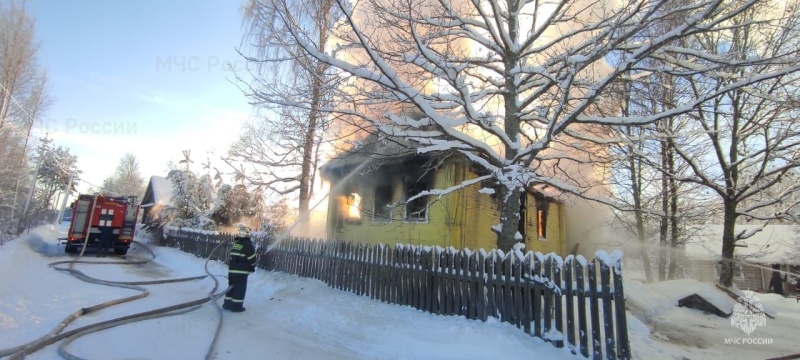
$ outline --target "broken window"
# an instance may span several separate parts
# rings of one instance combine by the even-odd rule
[[[428,190],[428,181],[419,181],[406,185],[406,212],[405,217],[408,222],[417,221],[427,221],[428,196],[421,196],[409,201],[409,199],[422,192]]]
[[[391,222],[391,209],[390,207],[392,199],[392,187],[389,185],[380,185],[375,188],[374,198],[373,221],[378,222]]]

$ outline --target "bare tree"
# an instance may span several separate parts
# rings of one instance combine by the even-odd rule
[[[51,149],[49,148],[44,153],[37,180],[35,198],[39,205],[38,210],[47,210],[55,207],[54,196],[70,183],[70,175],[74,176],[71,189],[68,189],[70,193],[77,191],[77,185],[79,181],[81,172],[77,167],[77,156],[70,153],[69,148],[59,146]]]
[[[608,144],[605,149],[608,177],[608,197],[613,203],[617,226],[630,233],[638,241],[631,247],[641,258],[646,281],[673,279],[677,277],[679,263],[682,257],[679,248],[693,232],[697,222],[707,219],[713,212],[713,204],[702,193],[696,184],[680,183],[667,174],[687,174],[688,164],[674,154],[674,139],[667,135],[682,131],[686,125],[674,116],[649,125],[603,127],[598,135],[604,139],[620,139],[617,143]],[[672,77],[664,74],[641,74],[650,77],[647,83],[642,82],[633,87],[627,81],[620,81],[616,92],[604,97],[602,111],[609,114],[619,114],[624,117],[639,116],[649,116],[669,108],[681,90]],[[657,272],[653,272],[652,265],[657,265]]]
[[[29,164],[28,159],[29,138],[35,122],[39,120],[46,109],[49,102],[46,90],[47,76],[38,64],[36,58],[39,46],[38,42],[34,39],[35,31],[35,22],[25,11],[24,7],[14,2],[0,4],[0,205],[0,223],[21,209],[21,193],[26,191]]]
[[[366,120],[382,133],[409,139],[421,145],[417,151],[457,150],[485,170],[485,175],[471,181],[496,180],[500,185],[500,225],[492,227],[498,234],[498,248],[511,249],[518,228],[520,195],[530,185],[546,185],[582,195],[587,191],[577,180],[558,175],[559,160],[571,155],[549,149],[556,139],[569,144],[569,138],[584,139],[592,137],[580,127],[586,124],[631,125],[644,124],[684,113],[735,88],[791,73],[796,67],[769,68],[755,76],[733,75],[726,87],[704,92],[648,117],[597,116],[591,109],[617,79],[627,77],[636,82],[635,74],[642,71],[662,72],[643,61],[653,57],[663,58],[682,50],[673,40],[701,34],[713,35],[726,29],[728,21],[751,7],[755,1],[707,0],[669,10],[670,0],[636,0],[613,5],[599,2],[494,0],[448,1],[407,0],[392,2],[369,0],[357,4],[338,0],[334,3],[343,16],[326,51],[321,51],[314,33],[299,25],[287,1],[276,2],[280,7],[277,19],[306,54],[331,67],[344,82],[328,111]],[[404,103],[419,110],[425,116],[419,122],[400,114],[368,110],[385,103]],[[668,16],[684,19],[654,38],[649,36],[648,29]],[[701,60],[713,57],[713,53],[691,50],[687,56]],[[693,69],[697,74],[717,70],[720,64],[709,64]],[[462,189],[464,184],[435,192],[442,194]],[[618,57],[618,66],[608,66],[607,58]],[[746,65],[732,60],[727,67],[736,68]],[[417,196],[428,196],[432,192],[422,192]]]
[[[318,51],[324,51],[329,42],[330,32],[337,17],[334,13],[333,3],[329,0],[298,1],[294,0],[250,0],[246,5],[245,18],[248,28],[245,38],[252,52],[244,57],[252,66],[249,74],[253,81],[246,82],[239,78],[252,104],[259,109],[260,120],[257,124],[247,126],[240,140],[231,147],[227,161],[235,171],[248,178],[249,182],[264,187],[281,195],[298,193],[300,215],[308,214],[315,175],[320,159],[319,153],[330,119],[321,109],[330,106],[330,89],[335,86],[336,78],[331,76],[327,64],[303,53],[300,46],[291,37],[289,27],[279,21],[281,11],[290,11],[295,22],[291,26],[299,27],[312,36],[310,40]],[[243,166],[249,169],[245,176]]]
[[[722,269],[719,280],[724,286],[731,286],[733,273],[731,263],[734,259],[734,248],[753,233],[736,232],[735,226],[738,221],[767,221],[786,218],[794,204],[789,199],[800,190],[800,185],[781,186],[781,192],[769,191],[778,187],[794,169],[800,168],[800,127],[797,104],[798,96],[797,50],[800,45],[800,15],[796,1],[783,2],[761,1],[723,22],[725,28],[717,32],[698,34],[687,40],[683,49],[661,54],[661,60],[672,65],[671,73],[681,76],[683,86],[692,98],[712,93],[721,95],[704,102],[694,110],[683,115],[684,121],[692,125],[677,131],[667,131],[667,137],[674,140],[676,154],[690,166],[691,171],[685,175],[662,169],[678,181],[699,184],[718,196],[722,209],[723,236],[721,254]],[[690,63],[676,57],[691,51],[699,51],[706,54]],[[740,86],[740,79],[782,73],[745,86]],[[714,71],[698,73],[696,67],[713,67]],[[776,210],[772,214],[759,211],[768,207]]]

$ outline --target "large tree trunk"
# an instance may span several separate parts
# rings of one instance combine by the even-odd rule
[[[313,82],[311,110],[309,114],[309,118],[305,135],[303,147],[303,155],[300,178],[299,201],[299,213],[301,220],[308,216],[310,199],[312,194],[311,174],[314,157],[314,152],[317,122],[318,122],[318,105],[320,94],[320,80],[316,78]]]
[[[650,256],[646,241],[646,233],[645,220],[642,205],[642,183],[641,160],[635,153],[633,146],[629,146],[629,152],[632,156],[629,156],[630,178],[632,186],[632,191],[634,206],[636,225],[637,236],[640,247],[639,253],[642,259],[642,263],[646,281],[650,283],[653,279]],[[632,135],[630,131],[630,126],[628,129],[628,135]]]
[[[302,163],[301,167],[299,197],[299,211],[300,219],[307,219],[310,208],[310,200],[313,195],[313,180],[312,175],[316,161],[315,151],[317,146],[316,137],[320,114],[319,110],[323,92],[323,79],[327,68],[325,64],[320,61],[316,61],[312,76],[313,75],[311,99],[311,109],[309,113],[309,118],[304,138]],[[318,10],[317,17],[318,41],[318,50],[323,51],[327,43],[329,29],[327,23],[330,13],[332,4],[328,1],[322,1]]]
[[[669,195],[667,176],[662,174],[661,183],[662,194],[661,199],[661,205],[662,215],[660,220],[659,233],[659,258],[658,269],[659,281],[663,281],[666,280],[666,274],[667,252],[669,251],[667,242],[668,234]],[[667,158],[666,160],[667,146],[666,142],[662,142],[661,149],[661,154],[662,168],[666,168]]]
[[[732,127],[731,140],[728,151],[728,155],[730,160],[730,167],[722,171],[727,170],[726,179],[726,189],[723,198],[724,210],[723,219],[723,234],[721,254],[721,262],[719,278],[719,283],[726,287],[731,287],[733,283],[733,277],[735,241],[734,233],[737,216],[736,211],[737,203],[735,189],[737,189],[739,181],[738,156],[739,135],[738,130],[741,117],[739,102],[741,91],[735,91],[732,96],[731,101],[731,107],[733,111],[732,118]]]
[[[502,203],[500,211],[500,223],[502,227],[501,231],[498,233],[497,248],[506,251],[510,250],[518,242],[515,238],[515,234],[517,233],[520,220],[520,205],[521,191],[510,190],[505,186],[501,186],[500,197]]]
[[[500,186],[501,205],[500,220],[501,230],[498,234],[497,248],[506,251],[512,249],[517,241],[515,236],[519,229],[520,215],[520,200],[523,189],[518,189],[526,184],[515,184],[513,179],[504,177],[499,180],[509,182]],[[519,65],[519,54],[510,51],[504,59],[505,90],[503,94],[504,108],[504,130],[509,139],[516,141],[519,137],[521,120],[519,114],[518,97],[519,91],[516,72]],[[513,40],[518,39],[519,20],[517,16],[511,16],[508,23],[509,37]],[[505,145],[505,159],[511,160],[517,156],[517,148]],[[519,9],[519,2],[509,2],[509,13],[516,13]]]
[[[733,283],[733,270],[735,265],[733,261],[734,256],[735,242],[734,236],[736,217],[734,204],[729,201],[725,201],[724,210],[723,232],[722,245],[722,255],[719,278],[719,283],[726,287],[731,287]]]
[[[679,235],[678,218],[677,214],[678,210],[678,204],[677,183],[673,176],[668,179],[669,189],[669,195],[670,211],[669,215],[671,232],[668,280],[676,279],[677,273],[678,251],[677,250],[679,240],[678,235]],[[675,168],[674,147],[672,138],[668,138],[668,151],[667,156],[668,170],[671,174],[675,174]],[[673,119],[668,119],[671,134],[673,131]]]

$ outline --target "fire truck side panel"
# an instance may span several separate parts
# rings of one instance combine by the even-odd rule
[[[73,209],[73,216],[68,233],[68,237],[70,240],[77,239],[83,240],[86,235],[85,232],[89,224],[90,216],[90,207],[92,206],[93,198],[92,196],[84,195],[80,195]]]
[[[119,239],[127,242],[132,241],[135,231],[136,223],[136,219],[138,215],[139,206],[135,204],[127,204],[124,217],[122,217],[122,224]]]

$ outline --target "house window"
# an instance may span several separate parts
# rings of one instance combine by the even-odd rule
[[[537,213],[538,235],[539,239],[547,239],[547,223],[549,203],[543,198],[537,198]]]
[[[413,222],[427,221],[428,196],[422,196],[409,201],[409,199],[423,191],[428,190],[428,183],[424,181],[420,181],[412,184],[407,184],[406,199],[406,207],[405,205],[406,213],[406,221]]]
[[[390,206],[392,199],[392,187],[388,185],[380,185],[375,188],[374,199],[374,207],[372,220],[375,222],[391,222],[391,211]]]
[[[351,193],[347,198],[347,207],[346,220],[353,222],[359,222],[361,219],[361,196],[356,193]]]

